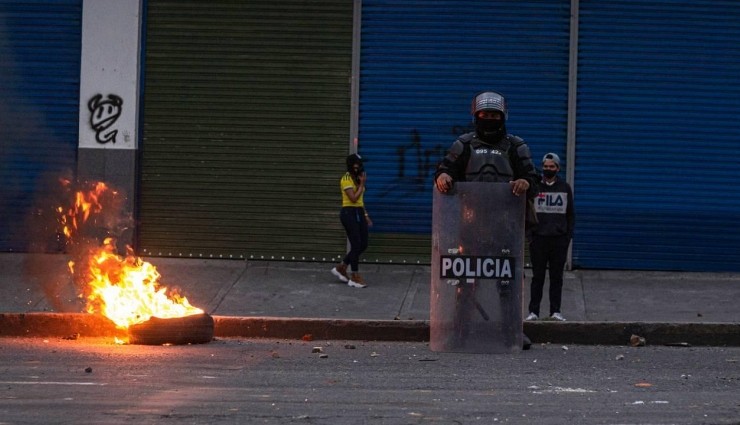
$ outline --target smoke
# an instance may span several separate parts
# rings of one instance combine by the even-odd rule
[[[132,217],[123,213],[126,197],[124,193],[104,183],[95,181],[76,182],[66,176],[46,181],[37,193],[37,198],[27,220],[26,226],[30,252],[26,257],[25,276],[39,286],[50,306],[56,311],[64,312],[83,311],[86,303],[88,277],[85,266],[94,252],[105,245],[110,249],[126,252],[127,247],[118,248],[116,242],[121,234],[132,227]],[[47,255],[56,253],[64,255]]]

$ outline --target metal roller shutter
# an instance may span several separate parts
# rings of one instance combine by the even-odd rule
[[[559,152],[565,160],[567,114],[570,1],[413,1],[363,0],[359,138],[359,151],[367,160],[368,190],[366,201],[374,222],[369,249],[366,255],[370,261],[430,263],[433,169],[457,136],[469,130],[471,119],[469,106],[474,93],[483,90],[498,90],[506,96],[510,107],[508,130],[526,140],[536,159],[549,151]]]
[[[82,0],[2,1],[0,3],[0,159],[0,251],[46,251],[60,248],[40,235],[54,229],[53,211],[32,210],[39,199],[53,194],[48,184],[60,177],[72,178],[75,167],[78,141],[78,119]],[[37,217],[50,211],[49,221],[50,229],[41,229],[38,222],[30,227],[24,225],[30,217]]]
[[[353,4],[349,1],[178,1],[149,0],[147,13],[146,62],[144,109],[144,134],[142,146],[139,251],[148,255],[301,260],[324,261],[343,254],[345,247],[344,232],[339,221],[340,196],[339,185],[349,145]]]
[[[587,1],[581,4],[575,192],[578,221],[574,243],[574,264],[587,268],[602,268],[703,271],[740,271],[740,228],[737,223],[740,206],[740,186],[733,184],[737,160],[740,155],[740,128],[737,124],[740,108],[740,3],[728,1]]]

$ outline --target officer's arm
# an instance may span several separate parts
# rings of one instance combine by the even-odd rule
[[[516,155],[517,153],[518,160],[514,167],[515,167],[514,174],[516,179],[524,179],[529,183],[529,187],[527,191],[527,198],[534,198],[537,194],[539,190],[538,183],[540,179],[537,172],[531,157],[531,152],[526,144],[522,143],[517,148]]]
[[[450,175],[455,180],[459,180],[463,169],[462,169],[464,160],[463,156],[465,149],[464,145],[460,140],[456,140],[450,148],[444,158],[438,165],[435,174],[435,178],[444,173]]]

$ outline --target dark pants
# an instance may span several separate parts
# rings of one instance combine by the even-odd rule
[[[365,212],[363,208],[353,207],[343,207],[340,212],[340,219],[348,238],[350,246],[350,250],[343,259],[343,263],[350,265],[352,271],[359,271],[359,257],[368,248],[368,225],[364,214]]]
[[[564,267],[567,260],[567,251],[570,240],[567,236],[541,236],[533,235],[530,244],[530,255],[533,272],[529,308],[529,312],[539,315],[546,273],[549,267],[549,286],[550,314],[560,312]]]

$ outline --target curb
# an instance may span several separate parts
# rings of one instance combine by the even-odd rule
[[[524,331],[533,343],[579,344],[586,345],[630,345],[630,338],[634,335],[644,338],[646,345],[709,346],[740,346],[740,323],[663,323],[641,322],[524,322]],[[429,321],[417,321],[342,319],[309,319],[303,318],[214,316],[214,337],[272,338],[287,339],[429,342]],[[58,337],[63,338],[72,336],[87,337],[126,337],[128,332],[116,328],[114,324],[102,316],[80,313],[0,313],[0,337]]]
[[[215,336],[228,337],[305,339],[332,340],[359,340],[424,342],[429,340],[429,327],[427,321],[368,320],[356,319],[313,319],[299,318],[214,316],[215,324]]]
[[[10,336],[23,337],[58,337],[63,338],[75,336],[86,337],[98,337],[102,336],[119,337],[126,337],[128,332],[116,328],[113,322],[101,316],[84,313],[16,313],[8,314],[0,314],[0,337]]]
[[[524,322],[524,331],[533,343],[549,342],[563,344],[602,345],[629,345],[632,334],[645,339],[645,345],[706,346],[740,346],[740,323],[669,323],[645,322]]]

